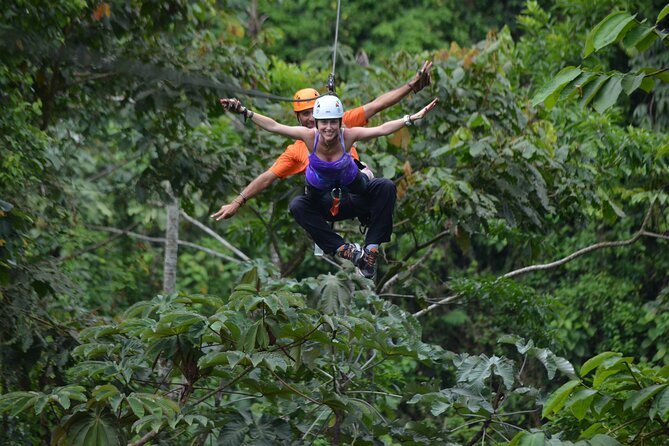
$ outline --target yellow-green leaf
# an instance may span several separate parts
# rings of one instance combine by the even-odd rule
[[[616,356],[621,356],[621,354],[616,352],[612,352],[608,351],[610,352],[605,352],[601,353],[594,357],[586,361],[581,368],[580,373],[584,378],[587,374],[591,371],[597,368],[602,362],[611,357]]]
[[[634,392],[630,396],[625,402],[623,408],[626,410],[630,409],[635,412],[639,407],[645,403],[655,395],[664,389],[667,388],[668,384],[660,384],[656,385],[650,386]]]
[[[624,11],[617,11],[610,14],[595,26],[587,37],[584,52],[584,57],[588,56],[593,52],[613,43],[624,36],[625,32],[630,30],[628,26],[636,17]]]
[[[669,4],[667,4],[661,11],[658,15],[657,20],[656,18],[656,23],[658,23],[664,19],[669,13]]]
[[[541,102],[545,102],[546,107],[550,108],[555,104],[560,93],[565,86],[574,79],[581,74],[582,70],[578,67],[568,66],[557,73],[555,77],[545,84],[541,88],[532,99],[532,105],[535,106]]]
[[[544,406],[542,413],[542,417],[545,417],[550,414],[558,412],[566,403],[568,398],[574,389],[581,384],[581,380],[571,380],[563,385],[549,396]]]

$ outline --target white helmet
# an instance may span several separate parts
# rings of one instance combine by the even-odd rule
[[[318,98],[315,103],[313,110],[313,117],[315,120],[324,119],[332,119],[343,118],[344,110],[340,100],[337,96],[331,95],[326,95]]]

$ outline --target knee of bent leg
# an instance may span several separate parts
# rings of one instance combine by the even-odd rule
[[[289,211],[294,217],[298,215],[302,214],[307,205],[306,201],[304,196],[299,196],[290,201],[289,207]]]
[[[386,178],[379,178],[378,186],[382,193],[387,195],[395,200],[397,190],[396,186],[394,182]]]

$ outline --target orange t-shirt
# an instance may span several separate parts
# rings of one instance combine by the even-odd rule
[[[302,140],[296,140],[293,144],[289,145],[286,149],[277,159],[270,170],[280,178],[284,179],[288,177],[305,171],[308,163],[309,150],[306,145]],[[343,125],[348,128],[365,126],[368,122],[365,117],[364,111],[364,107],[358,107],[344,113],[343,120]],[[350,153],[356,159],[360,159],[355,148],[351,147]]]

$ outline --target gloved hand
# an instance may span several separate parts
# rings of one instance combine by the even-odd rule
[[[238,99],[234,98],[223,98],[219,100],[221,105],[225,109],[232,112],[243,114],[247,110]]]
[[[408,84],[408,85],[414,93],[417,93],[427,86],[431,84],[431,79],[429,71],[432,66],[432,61],[425,61],[422,67],[416,74]]]

